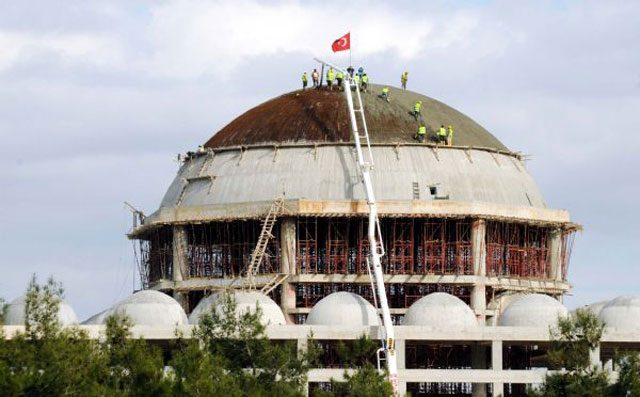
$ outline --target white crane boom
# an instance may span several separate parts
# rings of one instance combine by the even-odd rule
[[[369,259],[373,266],[371,273],[376,289],[373,294],[377,294],[382,315],[384,329],[383,348],[390,382],[395,396],[398,394],[398,377],[394,330],[384,284],[381,257],[385,254],[381,236],[377,207],[371,177],[371,171],[374,165],[373,159],[360,91],[356,83],[349,73],[340,68],[316,58],[317,61],[344,73],[343,87],[348,107],[353,137],[356,146],[357,160],[362,176],[362,180],[365,190],[369,210],[368,239],[370,247]],[[354,85],[359,108],[355,110],[351,90]],[[359,130],[355,113],[359,113],[362,124],[362,135]],[[362,144],[366,145],[367,160],[362,148]]]

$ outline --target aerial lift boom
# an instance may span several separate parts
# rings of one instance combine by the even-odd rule
[[[346,71],[331,64],[316,58],[316,61],[340,71],[344,74],[343,87],[347,102],[353,137],[356,146],[357,160],[361,173],[369,210],[368,225],[368,239],[370,247],[368,266],[373,265],[370,271],[375,287],[374,296],[377,295],[382,314],[384,330],[382,351],[384,351],[389,380],[393,389],[394,395],[398,395],[398,378],[394,331],[384,283],[381,258],[385,253],[382,241],[376,202],[371,177],[371,171],[374,165],[368,132],[360,90],[356,82]],[[358,108],[354,108],[354,104],[351,87],[355,87],[355,92]],[[362,126],[362,132],[359,131],[356,114],[359,113]],[[363,150],[362,145],[366,146],[366,156]]]

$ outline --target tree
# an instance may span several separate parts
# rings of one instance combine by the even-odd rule
[[[616,360],[619,374],[617,382],[611,386],[609,395],[612,397],[617,396],[636,397],[640,397],[640,354],[638,353],[627,352],[619,355]]]
[[[232,294],[226,294],[221,297],[220,304],[201,317],[200,324],[194,331],[194,336],[203,346],[217,366],[224,369],[233,380],[226,380],[236,386],[242,395],[259,396],[295,396],[302,395],[306,384],[306,376],[314,357],[314,350],[299,353],[295,341],[272,341],[267,338],[265,325],[261,323],[262,311],[259,306],[252,312],[237,313],[237,304]],[[193,350],[186,349],[184,354],[196,354]]]
[[[546,376],[544,385],[537,391],[530,391],[530,395],[550,397],[598,397],[605,396],[608,390],[608,378],[607,373],[590,364],[590,351],[598,347],[604,330],[604,325],[591,311],[578,309],[574,315],[566,318],[559,318],[557,328],[550,329],[551,341],[548,357],[551,363],[566,370]]]

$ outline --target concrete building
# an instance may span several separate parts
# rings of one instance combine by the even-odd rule
[[[566,277],[574,234],[581,227],[571,221],[567,210],[548,208],[520,153],[511,151],[480,125],[451,107],[423,95],[391,88],[389,103],[376,95],[382,87],[373,85],[363,98],[375,166],[373,178],[386,254],[383,259],[384,279],[395,326],[401,392],[417,396],[521,396],[529,384],[541,383],[550,368],[546,355],[550,325],[568,314],[561,297],[571,288]],[[99,337],[106,315],[117,311],[132,316],[134,334],[156,342],[175,338],[175,327],[187,338],[202,313],[217,307],[220,290],[235,292],[239,311],[254,310],[259,303],[270,339],[295,341],[303,349],[311,332],[329,353],[338,341],[349,343],[364,334],[376,339],[382,334],[367,267],[367,205],[356,162],[344,95],[338,91],[309,90],[289,93],[252,108],[221,129],[198,150],[187,154],[157,210],[147,217],[141,215],[128,236],[140,243],[140,272],[145,290],[86,321],[84,327],[93,337]],[[593,352],[593,362],[604,366],[618,349],[640,350],[640,298],[621,297],[608,302],[600,302],[589,308],[608,324],[600,351]],[[341,378],[344,370],[328,353],[322,367],[309,373],[309,391],[325,387],[331,378]],[[268,213],[276,214],[270,236],[259,249],[265,253],[254,278],[245,277]],[[453,145],[437,144],[434,133],[441,125],[454,127]],[[425,124],[429,135],[425,144],[413,139],[419,126]],[[411,113],[415,101],[422,100],[422,115],[416,119]]]

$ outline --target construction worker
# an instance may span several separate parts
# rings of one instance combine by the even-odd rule
[[[337,85],[339,90],[343,89],[342,88],[342,83],[344,79],[344,75],[342,71],[339,70],[336,75]]]
[[[403,90],[406,90],[406,86],[408,78],[408,72],[406,71],[404,71],[401,76],[401,85]]]
[[[447,130],[447,144],[448,146],[452,146],[452,139],[454,131],[452,126],[450,125],[448,125]]]
[[[319,86],[319,74],[317,70],[315,68],[312,73],[312,79],[314,88],[318,88]]]
[[[302,75],[302,79],[303,91],[307,89],[306,88],[308,83],[308,78],[306,70]]]
[[[426,126],[423,124],[419,126],[419,127],[415,137],[418,141],[418,142],[423,143],[425,139],[426,135]]]
[[[331,66],[327,72],[327,77],[326,75],[327,80],[327,84],[330,90],[332,90],[333,82],[335,78],[335,72],[333,68]]]
[[[418,119],[421,115],[421,109],[422,101],[417,101],[414,106],[414,117],[417,122],[418,120]]]
[[[364,70],[362,66],[361,65],[358,69],[357,73],[360,78],[361,79],[364,74]]]
[[[384,88],[383,86],[382,92],[380,96],[381,98],[386,100],[387,102],[391,101],[389,99],[389,89],[386,85]]]
[[[353,78],[353,79],[358,90],[360,90],[361,83],[360,80],[360,76],[356,74]],[[356,89],[352,89],[353,92]]]
[[[362,77],[362,85],[361,83],[362,90],[363,92],[367,92],[368,82],[368,77],[366,73],[364,73]]]
[[[438,143],[447,143],[447,132],[443,124],[437,131],[437,139]]]
[[[347,69],[348,74],[349,72],[350,77],[352,77],[353,79],[354,74],[354,70],[353,66],[350,65]]]

